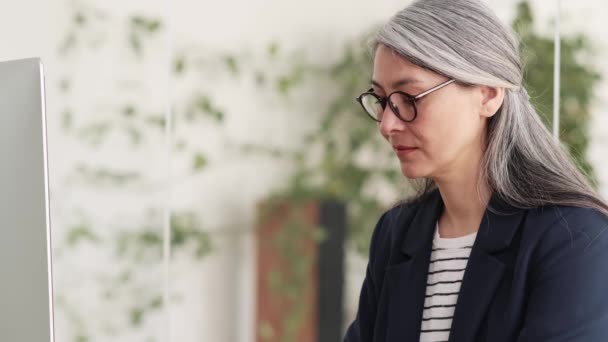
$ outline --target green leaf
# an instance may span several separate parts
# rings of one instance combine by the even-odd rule
[[[142,139],[142,133],[132,125],[129,125],[126,129],[129,136],[133,145],[137,145],[141,143]]]
[[[79,164],[76,168],[75,172],[87,182],[98,185],[124,185],[140,179],[141,175],[137,172],[119,171],[103,168],[96,168],[83,164]]]
[[[224,112],[217,108],[213,105],[210,97],[206,95],[199,95],[196,100],[194,105],[197,110],[212,117],[214,119],[219,122],[223,121],[224,117]],[[190,113],[190,120],[193,120],[194,113]]]
[[[276,335],[275,330],[270,322],[266,321],[264,321],[260,323],[259,328],[259,334],[262,341],[273,341]]]
[[[228,69],[233,75],[237,75],[239,73],[239,69],[236,57],[229,55],[224,57],[224,62],[228,68]]]
[[[66,240],[67,245],[72,246],[72,247],[81,242],[86,241],[97,243],[101,240],[99,238],[87,225],[81,224],[70,229],[67,235]]]
[[[75,47],[77,40],[76,33],[74,32],[69,32],[66,36],[64,40],[59,49],[59,53],[62,54],[66,54]]]
[[[162,115],[154,115],[146,117],[145,122],[150,125],[155,126],[159,128],[164,128],[165,124],[165,117]]]
[[[126,117],[131,117],[135,116],[135,107],[132,105],[126,105],[122,110],[122,114]]]
[[[186,65],[185,57],[181,56],[177,58],[176,58],[174,62],[174,72],[176,75],[180,75],[184,73]]]
[[[208,112],[212,111],[211,101],[209,97],[205,95],[200,95],[198,98],[197,103],[196,103],[199,110],[201,110],[203,112]]]
[[[289,78],[285,77],[280,77],[277,82],[277,89],[281,95],[287,95],[288,92],[291,86],[291,83]]]
[[[323,227],[319,227],[313,230],[313,237],[314,241],[318,243],[322,243],[324,241],[328,238],[328,234],[327,230]]]
[[[219,110],[216,110],[210,113],[213,118],[217,121],[220,122],[222,122],[224,118],[224,112]]]
[[[146,29],[150,32],[154,32],[158,31],[161,26],[161,22],[158,20],[151,20],[147,22]]]
[[[152,309],[160,309],[162,306],[163,301],[161,296],[155,296],[153,300],[150,302],[149,307]]]
[[[268,274],[267,283],[268,281],[267,285],[274,293],[279,292],[283,285],[282,276],[280,272],[276,270],[271,270]]]
[[[208,234],[204,233],[201,233],[199,237],[198,242],[198,246],[196,251],[196,255],[199,259],[209,254],[212,250],[212,246],[211,241]]]
[[[136,55],[141,56],[142,50],[142,46],[141,41],[138,35],[132,32],[129,36],[129,42],[131,47],[133,51]]]
[[[275,57],[277,56],[279,51],[279,47],[278,43],[274,42],[268,46],[268,53],[269,57]]]
[[[80,130],[79,135],[82,139],[86,140],[93,145],[97,145],[101,143],[106,136],[110,131],[112,127],[111,122],[96,122],[84,127]]]
[[[139,236],[138,241],[144,245],[152,246],[156,246],[161,244],[162,243],[162,239],[159,233],[151,231],[143,231],[145,232],[141,232]]]
[[[128,270],[121,272],[121,273],[118,278],[118,282],[122,284],[124,284],[128,282],[128,281],[132,279],[132,272]]]
[[[147,21],[144,17],[140,16],[135,16],[131,17],[131,24],[134,26],[142,27],[146,25],[146,21]]]
[[[80,334],[76,336],[75,339],[76,342],[89,342],[90,340],[88,336],[81,334]]]
[[[132,308],[130,312],[130,320],[132,325],[135,326],[140,326],[142,322],[142,318],[144,313],[142,309],[138,308]]]
[[[200,171],[206,167],[208,163],[207,159],[206,158],[202,153],[198,152],[194,155],[193,160],[193,170],[196,171]]]
[[[71,128],[72,128],[73,117],[72,113],[69,109],[65,109],[62,115],[62,126],[64,130],[68,130]]]
[[[77,12],[74,16],[74,21],[77,26],[84,26],[86,23],[86,19],[85,15],[81,12]]]

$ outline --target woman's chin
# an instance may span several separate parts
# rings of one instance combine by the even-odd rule
[[[427,176],[427,172],[425,172],[419,168],[416,167],[410,163],[401,163],[401,171],[403,175],[404,176],[410,179],[423,178]]]

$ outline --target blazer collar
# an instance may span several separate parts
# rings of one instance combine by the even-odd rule
[[[496,192],[493,192],[483,216],[479,229],[476,243],[480,248],[489,253],[497,252],[509,246],[516,232],[519,220],[524,210],[510,205]],[[421,202],[404,240],[401,249],[403,253],[412,256],[429,246],[435,231],[435,224],[439,217],[444,207],[444,203],[441,197],[439,190],[435,189],[421,199]]]
[[[505,265],[491,254],[508,248],[524,216],[524,210],[511,207],[494,192],[490,200],[481,222],[477,236],[467,265],[455,311],[449,338],[449,342],[466,342],[473,341],[482,321],[487,308],[490,304],[505,270]],[[414,217],[407,227],[407,234],[400,250],[408,256],[401,262],[386,267],[386,301],[388,317],[386,336],[388,341],[412,341],[419,340],[423,307],[424,303],[426,282],[432,243],[436,222],[444,205],[438,190],[434,190],[423,198],[418,206]]]

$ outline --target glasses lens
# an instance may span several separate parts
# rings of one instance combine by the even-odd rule
[[[371,94],[366,94],[362,96],[361,101],[362,104],[367,113],[376,121],[380,121],[382,116],[383,111],[382,105],[377,97]]]
[[[405,121],[410,121],[414,120],[415,116],[415,109],[413,101],[407,96],[403,94],[399,93],[393,93],[390,97],[388,102],[392,110]]]

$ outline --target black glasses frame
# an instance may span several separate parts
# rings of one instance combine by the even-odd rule
[[[355,100],[360,104],[368,116],[373,120],[377,122],[382,121],[375,118],[365,107],[363,101],[363,97],[368,96],[373,96],[380,104],[384,112],[388,103],[391,110],[398,118],[404,122],[411,122],[416,119],[418,112],[416,101],[431,93],[444,87],[456,81],[454,78],[449,80],[431,88],[416,95],[411,95],[401,91],[395,91],[384,97],[382,97],[374,93],[372,88],[358,96]],[[399,113],[399,111],[394,104],[394,102],[390,101],[390,97],[395,94],[399,94],[404,96],[407,101],[409,101],[414,109],[414,117],[410,120],[404,119]]]

